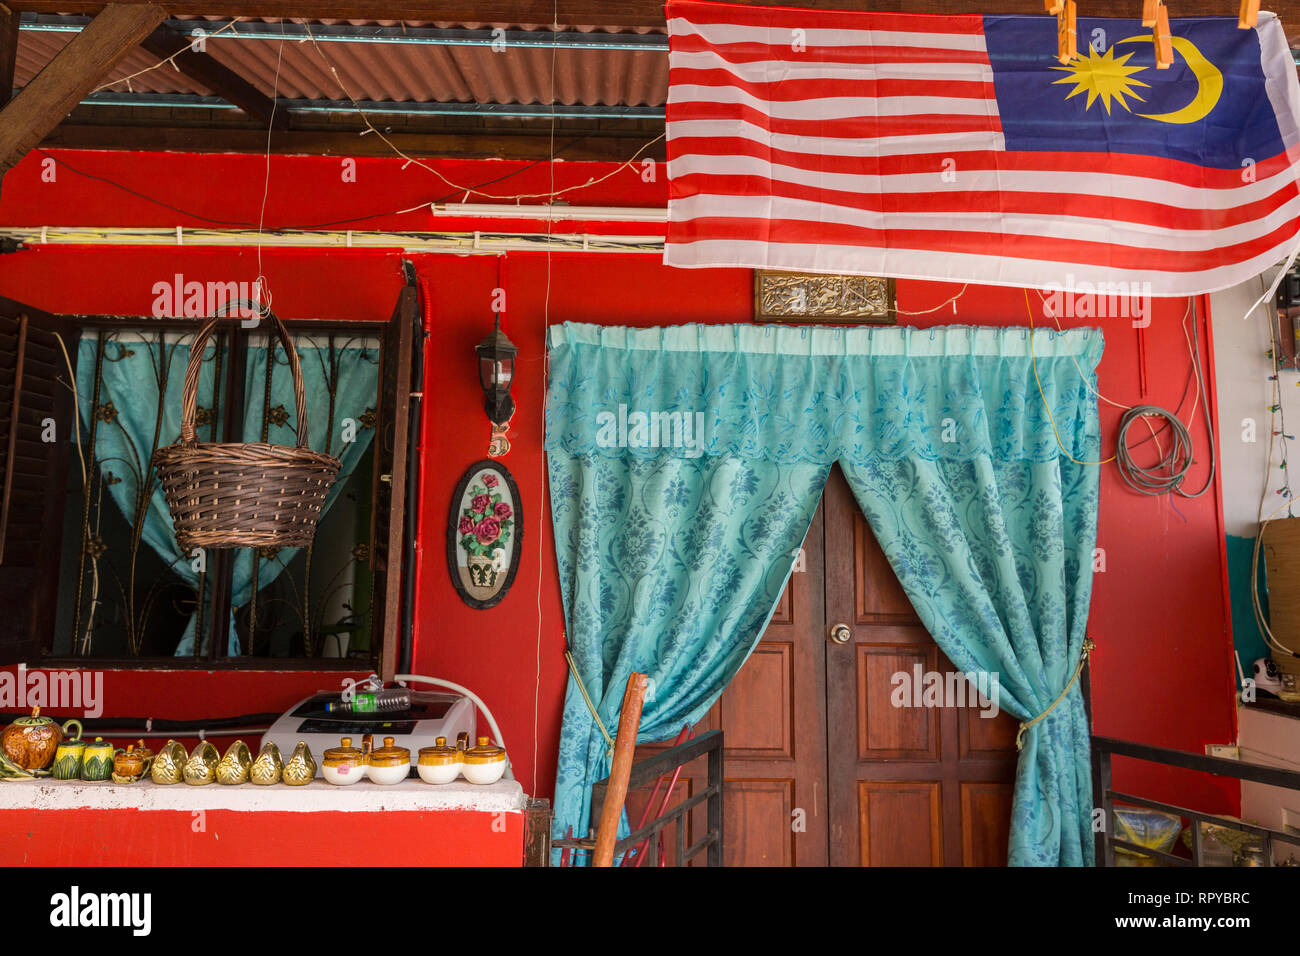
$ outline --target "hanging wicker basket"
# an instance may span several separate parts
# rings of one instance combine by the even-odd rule
[[[158,450],[153,458],[173,521],[178,545],[186,555],[197,548],[214,549],[245,547],[293,547],[307,545],[312,541],[326,496],[338,475],[340,460],[309,449],[304,387],[299,358],[280,319],[268,311],[290,363],[296,400],[297,447],[260,443],[197,443],[195,425],[198,381],[204,348],[218,321],[218,315],[206,321],[192,345],[183,388],[181,436],[178,442]]]

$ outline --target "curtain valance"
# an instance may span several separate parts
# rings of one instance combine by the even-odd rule
[[[782,463],[877,459],[1051,461],[1064,450],[1078,460],[1095,460],[1100,436],[1095,399],[1089,386],[1102,349],[1102,335],[1092,328],[1065,331],[953,326],[934,329],[692,325],[642,329],[568,323],[550,329],[550,395],[547,412],[547,450],[645,458],[730,455]]]

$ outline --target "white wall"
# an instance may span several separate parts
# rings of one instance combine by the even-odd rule
[[[1271,417],[1267,407],[1273,403],[1271,363],[1266,354],[1270,348],[1269,312],[1264,304],[1243,321],[1243,315],[1265,290],[1276,272],[1270,272],[1269,276],[1211,295],[1211,309],[1220,434],[1222,476],[1226,534],[1253,539],[1257,532],[1261,492],[1268,480],[1265,515],[1284,501],[1273,492],[1281,485],[1282,475],[1276,466],[1281,460],[1281,447],[1274,447],[1272,467],[1268,467],[1268,444]],[[1281,377],[1281,402],[1289,433],[1300,435],[1300,372],[1283,371]],[[1243,441],[1244,420],[1253,420],[1256,427],[1256,442]],[[1293,466],[1300,469],[1300,444],[1295,444]],[[1300,477],[1293,487],[1300,494]]]

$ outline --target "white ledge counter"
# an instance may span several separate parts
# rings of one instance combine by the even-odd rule
[[[40,778],[33,780],[0,781],[0,810],[35,809],[231,810],[236,811],[331,812],[441,811],[457,810],[493,813],[522,811],[526,803],[522,787],[516,780],[503,780],[483,787],[461,780],[448,784],[430,785],[416,778],[386,787],[366,781],[343,787],[332,785],[319,778],[304,786],[242,784],[233,787],[214,783],[201,786],[182,784],[161,785],[145,779],[125,786],[107,782],[62,781]]]
[[[519,782],[510,779],[482,787],[463,781],[431,786],[416,778],[388,787],[364,781],[342,788],[318,779],[305,786],[158,785],[146,780],[127,785],[102,782],[40,780],[0,781],[0,865],[341,865],[522,865],[527,799]]]

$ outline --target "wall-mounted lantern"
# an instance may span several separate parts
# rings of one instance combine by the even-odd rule
[[[514,375],[514,362],[519,350],[500,329],[500,316],[497,315],[494,330],[475,348],[478,355],[480,383],[485,395],[485,411],[494,425],[502,425],[509,421],[515,410],[515,404],[509,393]]]

